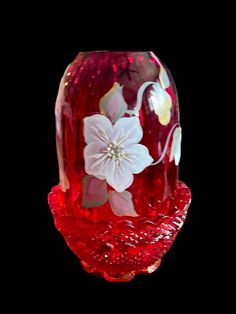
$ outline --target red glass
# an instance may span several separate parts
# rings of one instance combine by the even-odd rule
[[[168,251],[185,220],[191,197],[189,188],[183,183],[178,180],[178,166],[175,161],[170,159],[174,128],[179,125],[179,109],[176,89],[170,73],[166,68],[152,52],[129,52],[95,51],[93,52],[81,52],[67,69],[63,83],[65,103],[58,116],[57,111],[57,148],[59,156],[60,176],[67,188],[62,191],[62,185],[55,186],[49,194],[49,203],[55,222],[56,227],[63,235],[68,245],[79,258],[83,267],[87,271],[101,276],[110,281],[127,281],[140,273],[150,273],[159,267],[163,255]],[[128,110],[134,109],[137,101],[137,94],[141,86],[146,82],[161,82],[160,72],[163,66],[166,70],[170,86],[164,88],[171,98],[172,104],[170,111],[171,116],[168,124],[164,125],[159,120],[156,112],[150,104],[152,85],[148,86],[143,92],[141,105],[139,111],[139,121],[144,133],[140,143],[147,147],[150,155],[156,163],[160,158],[166,144],[166,151],[161,162],[155,165],[147,167],[140,173],[134,175],[134,182],[125,190],[131,193],[136,216],[117,216],[111,209],[111,203],[107,200],[104,204],[94,207],[84,205],[83,197],[85,170],[84,149],[86,145],[83,134],[84,118],[101,113],[99,106],[100,99],[113,87],[115,82],[123,87],[123,96],[128,106]],[[100,188],[104,189],[95,181],[89,184],[94,184],[91,198],[99,198]],[[108,183],[107,192],[114,190]],[[125,112],[124,117],[129,116]]]

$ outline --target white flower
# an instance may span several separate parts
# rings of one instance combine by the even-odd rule
[[[176,128],[173,134],[173,138],[171,148],[170,156],[169,161],[171,162],[174,158],[175,162],[176,167],[179,163],[181,155],[181,148],[182,132],[181,127],[176,127]]]
[[[159,118],[159,122],[163,125],[167,125],[170,121],[171,115],[172,100],[170,96],[166,91],[166,90],[161,87],[159,83],[155,83],[154,85],[153,83],[153,89],[151,90],[150,103],[152,107],[152,108],[158,117]]]
[[[117,192],[122,192],[132,184],[133,180],[133,174],[137,174],[141,172],[154,161],[149,154],[148,148],[143,145],[139,144],[143,136],[143,131],[138,118],[136,117],[127,117],[121,118],[113,125],[110,120],[101,114],[97,114],[92,116],[84,118],[84,136],[86,144],[87,144],[84,150],[85,168],[87,173],[101,179],[106,179],[109,185],[114,188]]]

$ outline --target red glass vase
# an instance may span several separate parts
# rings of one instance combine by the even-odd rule
[[[161,61],[151,52],[92,51],[79,53],[75,60],[67,68],[61,81],[55,107],[56,121],[56,139],[59,168],[60,184],[52,189],[48,198],[56,227],[64,237],[68,245],[79,258],[85,270],[101,276],[110,281],[129,281],[138,273],[150,273],[159,267],[162,256],[168,251],[185,220],[191,197],[189,188],[182,182],[178,181],[178,167],[180,159],[181,133],[177,92],[170,73]]]

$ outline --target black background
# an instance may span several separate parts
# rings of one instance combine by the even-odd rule
[[[129,297],[129,293],[145,292],[156,295],[159,303],[166,297],[169,301],[175,296],[179,296],[180,303],[191,297],[196,301],[210,298],[209,291],[221,289],[218,245],[220,236],[215,245],[214,217],[218,215],[218,210],[213,201],[217,192],[212,186],[215,182],[215,169],[211,156],[215,148],[214,137],[214,128],[216,121],[212,107],[212,102],[216,112],[217,104],[209,94],[211,79],[212,57],[213,33],[210,27],[203,31],[189,23],[191,18],[182,21],[182,28],[178,29],[173,23],[168,30],[159,25],[144,27],[142,23],[128,24],[114,28],[110,35],[107,28],[115,24],[111,17],[103,27],[97,22],[87,27],[82,21],[74,24],[69,17],[62,23],[57,23],[45,28],[41,27],[33,28],[27,35],[22,45],[26,44],[24,52],[20,49],[22,72],[25,76],[24,89],[27,93],[23,108],[24,118],[20,121],[23,140],[21,144],[24,166],[20,175],[19,186],[23,190],[25,221],[23,246],[19,245],[15,252],[20,261],[17,269],[30,290],[39,289],[42,300],[57,291],[61,294],[75,295],[81,301],[82,296],[101,295],[101,300],[110,293],[124,301],[121,296]],[[162,260],[160,268],[152,274],[136,276],[133,280],[127,283],[111,283],[86,273],[82,268],[78,259],[67,246],[63,238],[55,228],[47,201],[47,195],[51,188],[58,183],[58,173],[55,144],[54,105],[60,79],[66,67],[76,56],[78,52],[90,50],[151,50],[167,65],[175,81],[179,96],[182,127],[183,131],[182,154],[180,166],[180,179],[188,185],[192,192],[192,201],[186,222],[171,248]],[[213,53],[217,60],[217,50]]]

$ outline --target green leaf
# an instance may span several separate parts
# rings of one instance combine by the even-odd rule
[[[100,99],[99,106],[101,113],[111,120],[111,122],[114,123],[120,118],[124,115],[128,107],[123,96],[122,92],[122,88],[119,84],[119,83],[115,82],[112,88]]]
[[[127,191],[123,191],[122,193],[118,193],[117,191],[113,190],[111,191],[109,191],[109,196],[108,196],[111,207],[114,214],[118,216],[130,216],[137,217],[138,215],[135,210],[134,207],[132,199],[132,195],[131,193]]]

